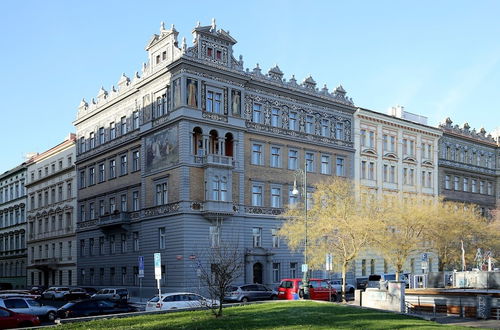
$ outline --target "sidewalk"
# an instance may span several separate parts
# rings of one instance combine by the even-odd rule
[[[422,315],[411,315],[434,321],[441,324],[450,325],[462,326],[471,327],[485,328],[496,329],[500,329],[500,320],[492,319],[484,320],[480,319],[466,318],[462,318],[458,316],[441,316],[433,317],[429,316],[429,317]]]

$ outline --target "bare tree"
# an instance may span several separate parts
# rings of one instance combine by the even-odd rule
[[[238,248],[237,244],[227,243],[218,243],[216,246],[206,249],[199,254],[200,258],[204,262],[197,262],[198,274],[201,284],[207,288],[209,297],[212,301],[211,310],[217,318],[222,316],[223,312],[223,308],[222,303],[225,296],[234,281],[241,277],[243,269],[243,256],[241,252]]]

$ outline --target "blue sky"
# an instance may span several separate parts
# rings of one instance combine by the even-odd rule
[[[147,58],[144,48],[152,33],[158,33],[161,20],[168,26],[174,23],[181,39],[184,35],[191,46],[191,31],[198,21],[209,26],[212,17],[216,17],[218,28],[229,30],[238,43],[235,47],[235,55],[243,54],[245,66],[251,69],[258,63],[264,72],[277,63],[288,79],[293,73],[300,82],[310,73],[321,88],[325,82],[330,89],[342,84],[356,105],[384,112],[391,106],[401,104],[409,111],[429,117],[429,124],[436,125],[448,116],[461,125],[466,121],[475,128],[485,127],[489,132],[500,125],[500,23],[500,1],[268,1],[220,1],[212,2],[190,1],[22,1],[2,0],[0,4],[0,30],[2,79],[0,79],[1,115],[0,139],[1,143],[0,173],[20,164],[26,152],[41,152],[61,142],[73,129],[72,122],[76,117],[76,109],[83,96],[88,100],[96,96],[101,85],[108,89],[117,82],[122,72],[132,76]]]

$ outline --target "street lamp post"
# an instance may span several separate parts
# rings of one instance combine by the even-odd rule
[[[307,190],[307,160],[308,159],[304,158],[304,169],[297,169],[295,173],[294,185],[292,192],[293,195],[298,195],[299,191],[297,188],[297,177],[302,176],[303,182],[303,190],[304,206],[305,228],[304,253],[304,263],[302,267],[303,275],[303,299],[309,299],[309,271],[307,261],[308,235],[308,217],[307,213],[308,209]]]

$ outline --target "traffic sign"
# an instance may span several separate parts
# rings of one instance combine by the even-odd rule
[[[427,253],[423,253],[422,256],[422,261],[427,261],[428,259],[428,254]]]
[[[144,258],[143,256],[139,256],[138,259],[138,276],[139,278],[143,278],[144,276]]]
[[[161,254],[159,253],[154,253],[154,259],[155,275],[155,279],[159,280],[160,278],[161,280]]]

